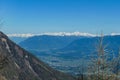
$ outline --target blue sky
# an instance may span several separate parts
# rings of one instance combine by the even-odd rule
[[[95,33],[93,34],[100,33],[102,30],[105,34],[109,34],[113,32],[120,33],[120,0],[0,0],[0,18],[3,20],[4,24],[4,26],[0,29],[4,32],[7,33],[33,33],[52,32],[71,32],[78,31],[82,32]]]

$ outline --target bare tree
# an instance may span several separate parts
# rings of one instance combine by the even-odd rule
[[[98,51],[96,51],[96,55],[93,59],[92,57],[92,65],[90,65],[89,69],[90,73],[89,71],[90,75],[88,76],[88,80],[115,80],[112,78],[114,78],[113,74],[114,76],[112,69],[113,71],[113,66],[112,68],[111,63],[113,63],[113,59],[110,59],[110,53],[107,48],[106,45],[103,44],[103,41],[104,37],[102,34],[101,36],[98,43],[96,50]]]

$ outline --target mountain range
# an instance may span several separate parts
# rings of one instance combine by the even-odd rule
[[[64,47],[71,43],[73,41],[77,39],[82,38],[82,36],[55,36],[44,35],[40,36],[37,36],[31,37],[19,43],[19,45],[23,47],[28,50],[35,50],[42,51],[54,49],[59,49]]]

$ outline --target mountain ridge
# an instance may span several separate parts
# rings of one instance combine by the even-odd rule
[[[29,49],[34,50],[40,50],[38,51],[43,50],[58,49],[63,47],[64,46],[68,45],[70,43],[74,40],[81,38],[84,38],[80,36],[52,36],[44,35],[42,36],[36,36],[28,38],[25,40],[19,43],[20,46],[26,48],[24,49],[31,50]],[[30,46],[31,45],[33,46]]]

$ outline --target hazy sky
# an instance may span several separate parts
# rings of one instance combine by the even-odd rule
[[[52,32],[72,32],[76,31],[92,33],[99,33],[102,31],[107,34],[108,34],[112,32],[116,32],[116,33],[120,32],[120,0],[0,0],[0,16],[3,21],[4,21],[4,25],[2,28],[2,30],[6,33],[33,33]]]

